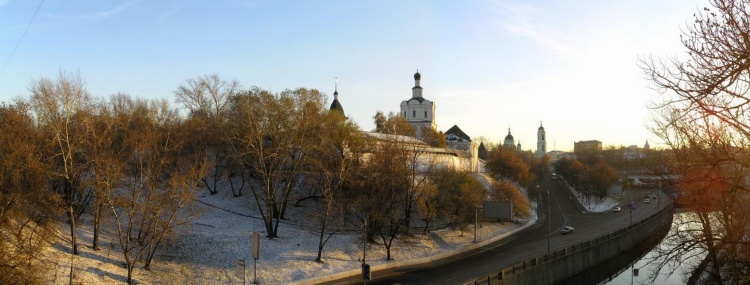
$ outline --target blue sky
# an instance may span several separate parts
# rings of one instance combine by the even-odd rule
[[[658,96],[636,65],[638,56],[684,56],[679,39],[680,32],[692,19],[693,14],[708,3],[704,0],[562,1],[212,1],[78,1],[46,0],[12,58],[11,53],[41,0],[0,0],[0,68],[11,58],[0,76],[0,101],[8,102],[18,96],[27,97],[29,82],[40,77],[54,77],[61,71],[79,71],[86,80],[88,91],[98,97],[121,92],[144,98],[165,98],[174,102],[173,91],[188,79],[207,74],[218,74],[223,80],[237,79],[244,87],[257,86],[274,91],[298,87],[316,88],[332,96],[335,76],[339,78],[339,98],[348,116],[366,130],[373,129],[372,117],[377,110],[398,112],[400,101],[410,98],[414,71],[420,69],[425,98],[435,101],[438,130],[444,131],[455,124],[472,137],[484,136],[496,141],[505,137],[508,127],[524,149],[536,149],[536,130],[542,120],[547,131],[548,149],[572,150],[574,141],[597,139],[607,145],[658,144],[658,140],[645,129],[651,115],[645,104]]]

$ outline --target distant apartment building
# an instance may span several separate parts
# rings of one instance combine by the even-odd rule
[[[584,141],[574,142],[574,152],[576,155],[597,154],[602,151],[602,142],[597,140],[590,140]]]

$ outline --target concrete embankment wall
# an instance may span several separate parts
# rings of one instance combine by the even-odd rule
[[[469,284],[552,284],[563,280],[629,250],[633,247],[642,242],[661,229],[671,226],[673,210],[672,204],[647,218],[627,227],[594,239],[586,241],[564,249],[523,261],[501,270],[494,274],[477,279]]]

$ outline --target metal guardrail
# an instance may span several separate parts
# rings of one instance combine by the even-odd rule
[[[550,262],[568,255],[591,247],[596,245],[619,237],[629,232],[638,228],[642,225],[651,221],[664,214],[673,212],[673,201],[670,201],[666,207],[651,215],[626,227],[604,235],[582,242],[573,246],[535,257],[529,260],[523,261],[504,268],[493,274],[478,278],[464,284],[467,285],[493,284],[493,282],[502,281],[507,279],[512,276],[540,265]]]

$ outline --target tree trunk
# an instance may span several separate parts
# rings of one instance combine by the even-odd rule
[[[144,262],[144,269],[146,270],[150,270],[150,266],[151,262],[152,261],[159,242],[157,241],[153,241],[155,242],[150,243],[148,248],[146,251],[146,259]]]
[[[391,247],[393,239],[392,239],[388,242],[383,241],[386,247],[387,256],[386,260],[392,260],[391,255]]]
[[[205,186],[206,186],[209,191],[210,194],[212,195],[217,194],[217,192],[215,188],[215,181],[213,184],[214,187],[212,189],[212,187],[207,180],[205,176],[204,177],[200,179],[203,181]]]
[[[272,202],[267,201],[266,204],[267,213],[266,214],[266,218],[264,219],[264,223],[266,228],[267,234],[267,238],[271,239],[276,237],[276,234],[274,230],[274,226],[273,222],[274,216],[273,217],[274,207],[268,204]]]
[[[706,267],[707,267],[709,262],[709,257],[707,254],[701,261],[697,267],[696,267],[692,270],[690,275],[685,284],[690,285],[696,285],[705,271]]]
[[[126,262],[127,264],[127,284],[133,284],[132,279],[132,273],[134,268],[134,264],[131,264],[131,262]]]
[[[324,245],[324,238],[328,215],[330,206],[327,205],[326,209],[322,218],[320,235],[319,237],[319,241],[317,257],[315,261],[321,263],[322,263],[322,252]]]
[[[94,230],[93,235],[92,246],[94,250],[98,250],[100,249],[98,244],[100,227],[101,213],[101,203],[97,200],[95,207],[94,220]]]
[[[74,255],[78,255],[76,233],[75,215],[72,203],[70,203],[69,206],[69,222],[71,234],[71,241],[72,251]]]
[[[232,176],[229,177],[230,187],[233,194],[233,197],[238,197],[242,196],[242,191],[244,187],[245,181],[244,173],[240,173],[241,183],[240,187],[239,188],[236,192],[235,190],[234,183]]]

